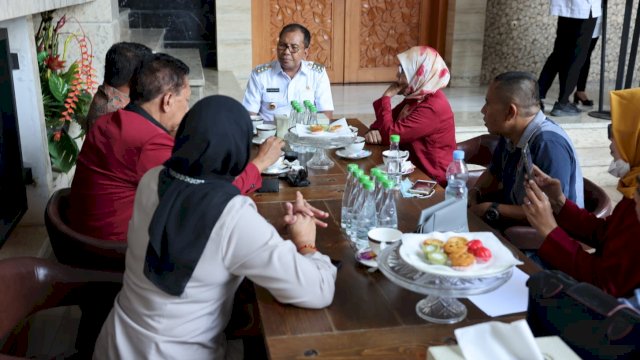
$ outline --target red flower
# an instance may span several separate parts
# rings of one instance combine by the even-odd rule
[[[63,61],[59,59],[59,55],[51,56],[50,54],[45,60],[45,65],[50,69],[53,71],[56,71],[64,69],[65,65],[65,61]]]
[[[54,132],[53,136],[53,140],[57,142],[60,140],[61,136],[61,131],[58,131]]]

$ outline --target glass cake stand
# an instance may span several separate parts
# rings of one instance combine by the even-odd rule
[[[343,147],[353,143],[358,135],[353,133],[352,133],[334,137],[316,136],[299,137],[296,131],[296,127],[291,127],[285,136],[284,139],[291,145],[315,148],[315,154],[307,163],[307,167],[314,169],[320,169],[325,170],[329,169],[335,165],[334,163],[327,154],[327,150]]]
[[[418,316],[430,322],[442,324],[452,324],[463,320],[467,314],[467,308],[457,298],[487,293],[496,289],[505,283],[511,278],[513,271],[512,266],[497,274],[485,277],[455,277],[431,274],[420,271],[405,262],[398,253],[402,242],[397,242],[381,251],[378,257],[378,264],[381,271],[389,280],[398,285],[412,291],[423,294],[428,296],[416,304],[416,312]]]

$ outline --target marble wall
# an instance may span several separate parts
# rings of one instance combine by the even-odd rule
[[[232,71],[242,88],[245,88],[252,69],[252,55],[251,36],[252,32],[251,21],[251,0],[216,0],[215,4],[216,8],[217,53],[218,71]]]
[[[476,86],[480,83],[481,73],[481,62],[478,60],[482,58],[485,24],[485,15],[487,4],[487,0],[455,0],[449,2],[448,12],[447,35],[447,52],[446,57],[450,62],[451,79],[450,86],[455,87],[461,87]]]
[[[487,4],[484,49],[482,60],[482,82],[487,83],[499,73],[510,70],[526,70],[538,75],[553,47],[557,21],[557,17],[549,15],[549,0],[514,1],[510,0],[488,0]],[[605,81],[610,82],[614,81],[616,76],[620,43],[625,0],[608,0],[607,20],[607,39],[605,63]],[[592,54],[589,82],[596,85],[599,80],[601,42],[601,38]],[[634,0],[633,18],[635,15],[639,0]],[[591,93],[592,98],[596,96],[595,89]],[[636,72],[640,66],[637,61]],[[633,86],[637,86],[636,79]]]

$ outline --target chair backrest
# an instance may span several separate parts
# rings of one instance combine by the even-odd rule
[[[105,287],[117,290],[122,284],[122,273],[108,272],[73,268],[47,260],[31,257],[20,257],[0,260],[0,314],[0,339],[6,339],[18,324],[30,315],[38,311],[59,306],[91,304],[95,301],[100,301],[99,297],[103,296]]]
[[[127,244],[120,242],[102,240],[76,232],[68,226],[67,211],[68,213],[70,188],[65,188],[57,191],[51,196],[45,210],[45,223],[54,254],[61,263],[72,266],[89,269],[118,271],[123,272],[125,267],[124,263]]]
[[[583,178],[584,182],[584,193],[585,209],[599,218],[604,218],[610,215],[613,209],[613,205],[610,198],[604,190],[593,182],[586,178]]]
[[[465,162],[468,164],[473,164],[487,167],[491,161],[492,155],[499,141],[500,137],[496,135],[484,134],[479,136],[466,140],[457,144],[457,148],[465,152]],[[470,189],[474,186],[478,178],[484,170],[471,170],[469,173],[469,180],[467,181],[467,185]]]

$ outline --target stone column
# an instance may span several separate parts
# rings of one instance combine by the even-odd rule
[[[483,49],[485,28],[486,6],[487,0],[450,0],[448,9],[447,42],[449,45],[447,49],[447,58],[451,59],[450,70],[452,78],[451,77],[450,87],[475,87],[480,85],[481,78]]]
[[[218,0],[215,2],[216,10],[216,31],[218,71],[232,71],[241,87],[244,88],[252,70],[252,51],[251,0]]]

